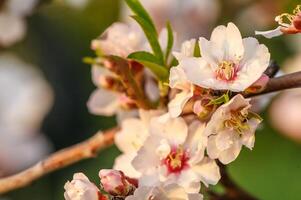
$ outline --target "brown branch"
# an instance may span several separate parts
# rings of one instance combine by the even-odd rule
[[[247,94],[243,96],[250,97],[266,94],[269,93],[276,92],[288,89],[299,88],[301,87],[301,71],[299,72],[297,72],[270,79],[265,89],[261,92],[252,94]]]
[[[24,187],[28,185],[34,181],[49,173],[54,171],[68,166],[84,159],[95,157],[99,151],[113,144],[115,132],[119,129],[115,128],[102,133],[98,133],[89,139],[83,142],[62,150],[55,153],[46,159],[40,162],[28,169],[17,174],[4,178],[0,179],[0,195],[16,189]]]

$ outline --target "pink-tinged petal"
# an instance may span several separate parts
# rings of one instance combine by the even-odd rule
[[[115,159],[113,169],[119,170],[123,172],[128,176],[132,178],[139,178],[141,175],[141,173],[136,170],[135,169],[132,165],[132,161],[136,156],[136,152],[132,152],[132,153],[123,154],[119,156]]]
[[[100,87],[103,80],[105,76],[114,76],[113,73],[112,73],[107,69],[101,66],[97,65],[93,65],[91,69],[92,79],[93,82],[96,87]]]
[[[120,106],[118,99],[118,94],[106,90],[100,89],[98,89],[92,93],[87,103],[88,108],[90,112],[91,113],[97,115],[111,116],[114,115],[119,108]]]
[[[175,98],[170,101],[168,105],[168,109],[171,116],[172,117],[174,118],[179,116],[182,112],[184,107],[189,100],[193,95],[193,90],[191,91],[183,91],[177,94],[176,94]]]
[[[272,37],[277,37],[283,34],[282,30],[281,32],[281,28],[280,26],[276,28],[277,29],[266,31],[255,31],[256,36],[257,35],[261,35],[269,39],[274,38]]]
[[[133,195],[126,197],[125,200],[149,200],[151,197],[153,189],[153,187],[138,187],[135,191]]]
[[[192,168],[195,173],[198,174],[198,175],[203,183],[207,186],[209,185],[213,185],[217,184],[221,177],[219,168],[215,161],[210,159],[211,158],[205,157],[200,163],[196,165]]]
[[[219,150],[222,151],[229,149],[231,147],[235,140],[237,140],[239,136],[234,133],[230,132],[230,130],[228,131],[223,131],[218,133],[216,137],[216,145]],[[235,137],[236,135],[237,137]]]
[[[157,137],[160,137],[165,138],[169,141],[171,145],[180,145],[184,143],[188,133],[188,128],[186,123],[184,119],[179,117],[180,118],[171,118],[170,114],[168,113],[167,113],[159,117],[154,118],[151,122],[150,131],[151,134]]]

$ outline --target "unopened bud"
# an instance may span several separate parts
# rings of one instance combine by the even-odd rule
[[[209,106],[210,100],[209,98],[203,98],[199,100],[198,100],[194,103],[193,110],[193,111],[201,120],[205,120],[209,118],[214,111],[216,107],[215,105],[211,104]]]
[[[267,75],[263,74],[259,79],[248,88],[247,88],[245,92],[248,93],[256,93],[260,92],[264,90],[266,86],[269,81],[269,77]]]
[[[115,170],[109,170],[103,169],[105,170],[100,170],[99,174],[99,178],[100,176],[102,186],[105,192],[109,193],[110,195],[117,196],[127,196],[131,194],[132,194],[135,189],[135,186],[131,183],[132,181],[132,179],[130,179],[124,175],[125,174],[121,171]]]

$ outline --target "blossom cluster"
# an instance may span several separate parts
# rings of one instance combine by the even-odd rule
[[[230,23],[216,27],[213,31],[209,40],[203,37],[185,41],[179,49],[172,47],[176,39],[169,25],[158,35],[149,17],[139,2],[135,0],[126,0],[136,16],[132,17],[141,25],[142,30],[135,24],[115,23],[110,27],[98,38],[92,41],[92,48],[97,54],[96,58],[87,58],[86,61],[92,64],[92,79],[98,89],[92,94],[88,102],[89,110],[95,114],[108,116],[117,115],[120,128],[115,137],[115,143],[122,153],[116,159],[112,170],[100,170],[101,191],[82,174],[76,174],[73,180],[65,185],[65,199],[70,200],[78,199],[83,200],[112,199],[139,200],[160,200],[164,199],[199,200],[204,198],[199,189],[204,186],[216,185],[221,178],[220,166],[226,165],[234,161],[244,146],[252,151],[255,141],[255,132],[262,119],[252,111],[249,95],[263,90],[270,79],[265,73],[270,63],[270,54],[268,48],[253,37],[242,38],[240,31],[235,24]]]

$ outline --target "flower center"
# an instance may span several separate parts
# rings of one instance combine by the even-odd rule
[[[237,67],[234,62],[230,61],[224,61],[219,64],[217,69],[216,72],[216,77],[218,80],[227,81],[232,81],[236,78],[237,74]]]
[[[230,119],[224,121],[224,126],[227,128],[232,128],[240,134],[240,135],[243,134],[244,131],[249,130],[248,119],[248,111],[244,109],[237,111],[233,111],[232,110]]]
[[[189,158],[187,154],[182,147],[177,147],[179,148],[173,148],[170,152],[164,160],[163,158],[163,164],[165,164],[168,170],[168,173],[178,173],[180,172],[187,167],[188,167],[188,162]]]

